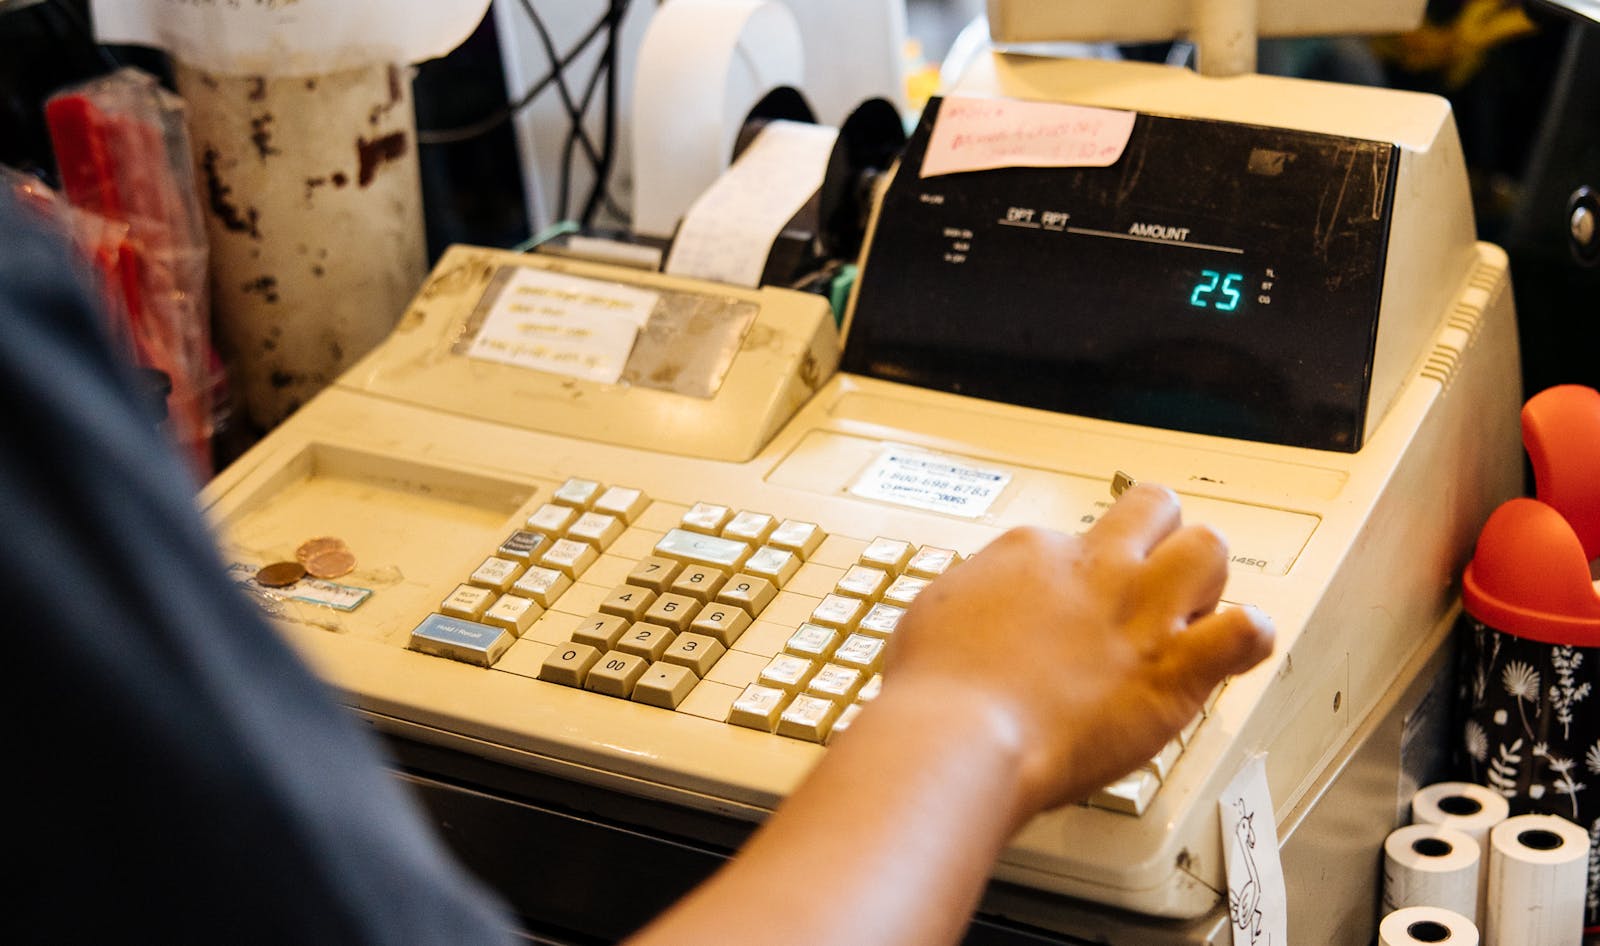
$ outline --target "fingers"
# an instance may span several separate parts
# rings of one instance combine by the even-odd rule
[[[1228,577],[1227,568],[1228,556],[1226,543],[1222,536],[1209,526],[1193,525],[1180,528],[1161,541],[1149,555],[1137,591],[1139,600],[1159,614],[1186,621],[1196,615],[1210,612],[1217,606]]]
[[[1164,487],[1148,484],[1140,484],[1131,488],[1102,516],[1086,537],[1087,541],[1140,561],[1164,538],[1178,528],[1182,518],[1176,494]]]
[[[1224,677],[1245,672],[1271,654],[1275,632],[1269,617],[1252,606],[1226,608],[1194,621],[1187,629],[1173,636],[1170,645],[1177,665],[1206,689]]]

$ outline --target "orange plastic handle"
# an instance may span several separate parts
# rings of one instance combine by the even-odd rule
[[[1547,389],[1528,400],[1522,412],[1523,440],[1534,472],[1537,498],[1565,517],[1581,543],[1586,560],[1600,559],[1600,391],[1580,385],[1563,385]]]

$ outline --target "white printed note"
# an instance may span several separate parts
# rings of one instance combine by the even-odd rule
[[[1121,155],[1131,135],[1136,112],[1070,105],[1005,99],[951,98],[942,101],[919,173],[922,177],[1006,167],[1099,167],[1113,164]]]
[[[877,457],[848,490],[854,495],[904,506],[976,519],[984,515],[1013,477],[1010,472],[976,466],[961,458],[945,456],[892,445]]]
[[[1265,754],[1259,754],[1247,761],[1219,799],[1227,892],[1233,946],[1287,946],[1287,897],[1275,825],[1275,816],[1266,777]]]
[[[640,332],[659,298],[658,293],[621,284],[566,275],[533,268],[518,268],[502,289],[465,352],[466,356],[606,383],[617,383]]]

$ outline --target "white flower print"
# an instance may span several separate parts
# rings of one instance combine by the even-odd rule
[[[1535,714],[1538,713],[1538,702],[1541,690],[1539,673],[1530,665],[1521,661],[1512,661],[1507,664],[1502,676],[1502,682],[1507,693],[1516,698],[1519,715],[1522,720],[1524,731],[1531,736],[1532,732],[1523,705],[1525,701],[1534,702],[1536,707]]]
[[[1540,680],[1538,672],[1525,662],[1519,661],[1510,661],[1503,672],[1502,681],[1508,694],[1520,700],[1530,700],[1537,699],[1540,691]]]
[[[1585,783],[1577,782],[1573,779],[1571,773],[1576,765],[1574,760],[1555,756],[1551,756],[1549,762],[1550,769],[1559,775],[1553,783],[1552,788],[1556,793],[1568,796],[1571,802],[1572,818],[1576,819],[1578,815],[1577,793],[1587,788]]]
[[[1486,761],[1488,751],[1488,739],[1487,734],[1480,723],[1476,720],[1468,720],[1465,725],[1464,741],[1466,750],[1471,757],[1479,763]],[[1600,743],[1597,744],[1592,754],[1596,763],[1600,763]]]
[[[1570,725],[1574,717],[1574,704],[1583,701],[1590,693],[1591,684],[1586,681],[1579,684],[1576,674],[1584,659],[1584,654],[1573,646],[1558,646],[1551,652],[1551,663],[1555,670],[1557,682],[1549,687],[1549,698],[1557,721],[1563,725],[1563,738],[1570,738]]]
[[[1517,782],[1518,767],[1521,761],[1522,740],[1518,739],[1509,745],[1502,743],[1498,748],[1496,757],[1490,760],[1487,776],[1490,787],[1507,798],[1514,798],[1518,795]]]

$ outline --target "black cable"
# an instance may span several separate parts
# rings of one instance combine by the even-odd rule
[[[609,73],[611,64],[614,60],[615,44],[609,42],[584,90],[576,119],[570,124],[563,148],[561,184],[561,216],[566,219],[568,207],[573,149],[580,136],[585,144],[585,150],[589,160],[591,174],[598,182],[600,173],[600,160],[587,136],[587,130],[583,125],[601,78]],[[590,222],[590,217],[586,217],[581,221],[586,227]]]
[[[600,159],[590,164],[594,180],[585,204],[582,219],[585,225],[591,225],[595,215],[601,206],[626,225],[630,220],[630,215],[617,206],[610,196],[609,183],[615,159],[617,139],[617,80],[616,61],[620,46],[619,33],[631,0],[609,0],[608,43],[600,65],[585,92],[583,110],[586,114],[598,81],[602,76],[606,82],[606,95],[603,114],[604,133]],[[570,153],[571,140],[569,135],[568,149]]]
[[[581,105],[574,102],[563,75],[558,75],[555,81],[568,119],[568,131],[562,154],[557,215],[559,219],[568,219],[573,150],[575,142],[582,143],[592,171],[598,166],[598,156],[584,126],[584,121],[591,97],[586,92]],[[544,49],[548,58],[554,63],[556,55],[554,43],[547,28],[530,0],[520,0],[521,5]],[[608,25],[609,10],[596,21],[596,28],[603,28]],[[606,53],[602,53],[601,64],[602,69]]]
[[[615,161],[617,134],[617,62],[621,24],[631,0],[607,0],[607,9],[565,56],[559,54],[547,26],[530,0],[519,1],[551,65],[549,71],[515,102],[478,121],[451,129],[419,130],[418,139],[420,144],[445,144],[467,140],[493,129],[519,112],[553,84],[557,89],[569,126],[562,152],[559,186],[558,218],[567,219],[570,208],[573,161],[579,145],[595,179],[584,205],[582,222],[588,226],[601,205],[623,222],[629,218],[612,200],[608,183]],[[603,30],[608,36],[596,68],[579,99],[575,102],[565,72]],[[604,130],[601,146],[597,148],[586,127],[586,118],[601,79],[605,79]]]
[[[528,90],[514,102],[477,121],[464,125],[441,129],[421,129],[418,133],[419,144],[435,145],[455,143],[472,139],[492,130],[511,118],[528,105],[552,83],[561,72],[586,50],[588,46],[602,31],[606,25],[603,17],[543,76],[532,84]]]
[[[569,141],[574,133],[578,135],[592,167],[598,160],[598,156],[583,126],[583,118],[587,111],[588,101],[586,96],[581,107],[574,102],[563,70],[556,70],[555,83],[569,122]],[[519,0],[554,70],[558,61],[558,54],[553,40],[547,27],[530,0]],[[599,27],[607,26],[607,15],[602,15],[595,25]]]
[[[631,224],[631,214],[623,211],[612,200],[609,182],[620,137],[616,130],[618,121],[618,92],[614,76],[608,90],[608,137],[603,151],[606,169],[604,174],[605,188],[602,192],[602,203],[614,217],[626,225]],[[621,30],[632,0],[617,0],[617,11],[613,27],[612,50],[618,49]]]
[[[603,136],[601,161],[595,171],[595,181],[585,206],[583,219],[586,225],[590,223],[600,206],[602,198],[609,196],[609,180],[615,155],[617,124],[617,80],[616,57],[620,41],[619,36],[622,17],[626,14],[628,0],[611,0],[611,18],[605,64],[606,78],[606,93],[603,118],[605,124]]]

